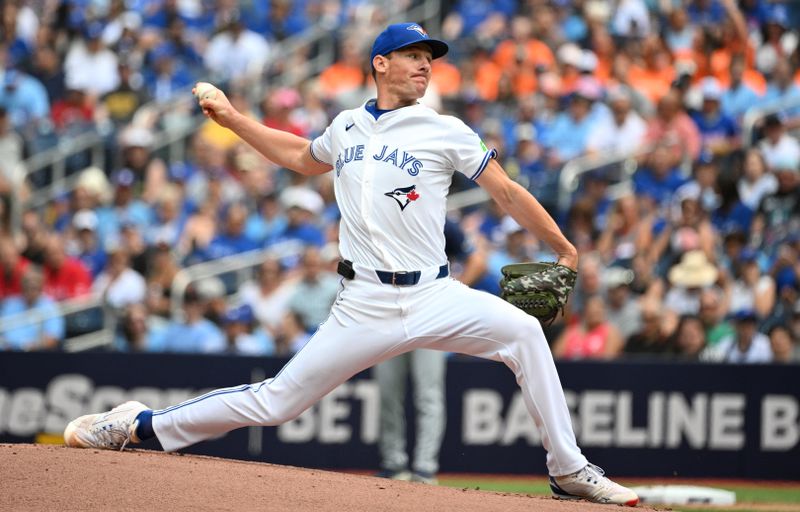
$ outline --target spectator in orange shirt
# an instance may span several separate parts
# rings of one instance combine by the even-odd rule
[[[463,73],[462,90],[462,94],[469,96],[478,95],[482,100],[489,101],[493,101],[497,98],[499,86],[498,85],[502,76],[502,71],[490,57],[487,50],[481,47],[477,47],[473,50],[469,59],[462,63],[461,68]]]
[[[746,22],[735,0],[720,0],[726,12],[726,17],[718,27],[710,28],[709,55],[709,66],[708,73],[722,81],[727,77],[733,55],[744,55],[748,68],[755,61],[755,53],[748,36]]]
[[[541,65],[551,69],[555,66],[555,57],[547,45],[533,37],[533,26],[531,20],[523,16],[515,16],[511,23],[511,38],[500,43],[496,48],[494,54],[494,61],[505,71],[519,65],[524,65],[532,70]]]
[[[631,98],[632,108],[645,118],[648,117],[654,113],[654,105],[642,91],[637,90],[637,84],[633,83],[630,78],[630,69],[632,65],[631,57],[623,53],[617,53],[613,58],[610,71],[611,75],[606,85],[610,91],[616,86],[623,86],[629,91]]]
[[[671,57],[660,36],[653,35],[646,38],[642,44],[642,53],[640,61],[634,64],[629,71],[629,80],[638,90],[643,92],[653,103],[657,102],[670,90],[670,86],[676,76],[675,70],[671,63]]]
[[[575,44],[571,43],[567,43],[558,48],[557,52],[557,56],[560,67],[561,87],[561,95],[565,96],[571,94],[575,89],[581,76],[581,66],[583,65],[584,57],[583,51]]]
[[[494,61],[504,72],[508,73],[513,85],[514,92],[518,95],[523,95],[536,91],[536,69],[553,69],[555,65],[555,58],[549,47],[532,36],[532,22],[528,17],[516,16],[511,23],[511,38],[500,43],[495,50],[493,57]]]
[[[606,85],[611,80],[613,60],[616,53],[616,48],[612,37],[605,26],[601,24],[593,24],[590,29],[590,46],[597,59],[597,65],[593,75],[601,84]]]
[[[330,98],[334,98],[355,91],[365,83],[366,77],[364,70],[364,57],[357,42],[353,40],[344,40],[340,46],[340,59],[322,72],[319,78],[319,82],[325,95]]]
[[[432,70],[431,83],[442,98],[451,98],[458,95],[461,88],[462,79],[461,72],[457,66],[448,61],[447,54],[443,57],[436,59],[432,62]]]
[[[46,294],[58,301],[74,298],[88,293],[91,287],[91,276],[89,271],[81,261],[66,254],[64,240],[60,235],[52,234],[48,238],[44,255],[44,290]]]

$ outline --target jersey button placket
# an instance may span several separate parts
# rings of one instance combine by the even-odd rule
[[[380,256],[383,261],[389,261],[388,255],[382,243],[380,236],[380,226],[376,226],[372,221],[372,211],[374,207],[373,203],[376,193],[373,189],[374,185],[374,176],[377,163],[372,157],[381,146],[383,139],[381,132],[380,122],[377,121],[371,125],[371,133],[367,142],[365,162],[363,169],[362,185],[361,190],[361,212],[364,224],[371,240],[376,248],[380,251]]]

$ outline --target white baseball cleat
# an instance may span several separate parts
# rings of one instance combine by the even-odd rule
[[[136,418],[140,412],[150,409],[142,403],[134,401],[130,401],[120,405],[105,413],[85,415],[78,418],[69,423],[64,432],[64,441],[67,446],[79,448],[90,448],[114,450],[122,450],[129,443],[136,443],[140,442],[135,433],[137,423]]]
[[[582,469],[572,474],[558,477],[550,477],[550,488],[555,498],[572,500],[583,499],[597,503],[636,506],[639,500],[637,494],[631,490],[616,483],[604,476],[604,471],[596,465],[589,464]]]

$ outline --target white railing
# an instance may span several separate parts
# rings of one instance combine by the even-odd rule
[[[96,131],[90,131],[79,135],[61,138],[55,146],[46,150],[31,156],[24,161],[26,179],[32,175],[48,167],[52,168],[54,180],[62,178],[66,172],[66,158],[90,150],[92,163],[102,167],[104,163],[103,138]]]
[[[11,225],[14,230],[19,226],[23,205],[20,199],[23,195],[22,189],[32,176],[48,168],[52,169],[51,183],[66,183],[66,168],[68,159],[73,156],[90,151],[90,165],[102,168],[105,164],[105,150],[103,137],[93,130],[74,137],[64,137],[53,147],[31,156],[21,164],[25,170],[24,177],[15,184],[14,196],[11,202]],[[31,197],[39,193],[38,189],[32,192]]]
[[[481,204],[490,200],[490,195],[482,188],[478,187],[449,195],[447,199],[447,210],[452,212],[467,207]]]
[[[562,168],[560,172],[557,204],[560,211],[564,211],[569,207],[570,199],[579,186],[581,175],[606,166],[617,164],[621,165],[620,181],[609,188],[608,192],[613,198],[628,190],[628,182],[630,178],[638,168],[638,157],[648,153],[653,149],[649,145],[629,152],[620,152],[614,151],[578,157],[568,161]]]
[[[237,284],[241,284],[244,278],[249,278],[249,275],[243,275],[241,271],[247,270],[259,265],[269,257],[286,257],[300,254],[303,248],[302,244],[289,242],[279,244],[266,248],[249,251],[189,266],[178,271],[174,277],[171,286],[171,317],[181,319],[183,312],[184,294],[191,283],[228,273],[237,272]]]
[[[151,148],[153,152],[159,151],[168,146],[168,161],[178,161],[184,159],[188,139],[197,131],[198,127],[203,121],[203,116],[196,116],[188,119],[184,125],[177,129],[166,129],[154,134],[154,142]],[[76,188],[81,176],[81,172],[77,172],[67,176],[62,176],[43,187],[39,188],[31,194],[24,205],[30,208],[39,208],[45,205],[61,194],[68,193]]]
[[[47,312],[36,310],[25,311],[0,318],[0,349],[5,344],[4,339],[7,332],[32,325],[38,325],[41,334],[45,321],[55,318],[64,317],[98,308],[103,308],[103,328],[98,331],[63,340],[63,347],[65,351],[77,351],[111,343],[116,325],[116,317],[105,309],[105,304],[101,293],[93,293],[84,296],[63,301],[57,303],[57,308]]]
[[[746,150],[753,145],[753,135],[756,126],[760,120],[769,115],[788,109],[800,107],[800,98],[795,97],[791,98],[785,98],[772,101],[763,105],[751,107],[745,112],[742,122],[742,145]]]

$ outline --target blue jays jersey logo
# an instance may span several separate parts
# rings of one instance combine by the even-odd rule
[[[402,211],[412,202],[417,200],[420,196],[416,191],[416,184],[408,187],[396,188],[392,192],[387,192],[383,195],[393,198],[397,203]]]

